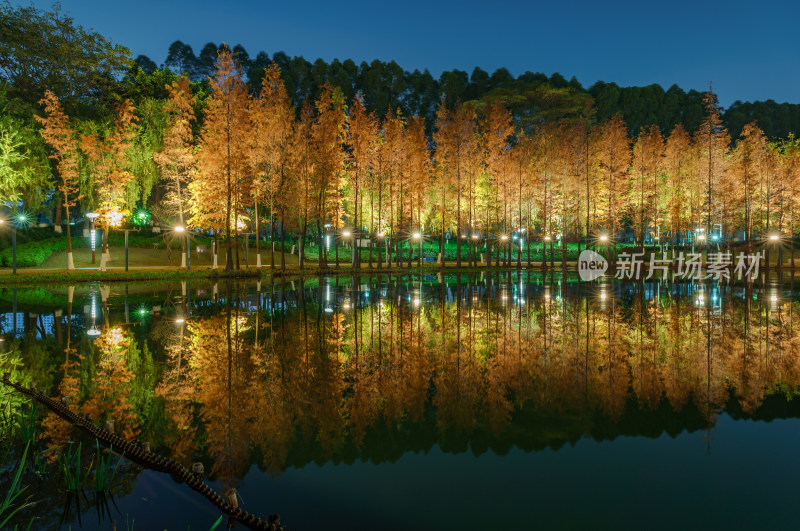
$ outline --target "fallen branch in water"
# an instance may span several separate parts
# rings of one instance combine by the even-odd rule
[[[97,427],[88,417],[83,417],[75,413],[63,404],[44,395],[33,387],[27,388],[10,381],[8,372],[3,375],[2,383],[34,399],[67,421],[87,432],[107,447],[112,447],[113,451],[146,468],[168,473],[180,482],[184,482],[195,491],[201,494],[225,514],[241,522],[251,529],[262,531],[275,531],[282,530],[279,514],[270,514],[267,520],[259,518],[234,505],[211,489],[201,478],[199,474],[194,474],[173,459],[169,459],[149,451],[138,444],[127,440],[111,432]]]

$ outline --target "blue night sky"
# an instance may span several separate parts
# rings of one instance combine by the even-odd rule
[[[253,57],[261,49],[272,55],[277,50],[309,59],[393,60],[407,70],[428,68],[437,78],[442,71],[456,68],[470,72],[477,65],[490,73],[503,65],[515,76],[527,70],[549,74],[559,72],[568,79],[574,75],[586,88],[599,79],[625,86],[659,83],[666,89],[675,82],[684,89],[705,90],[711,80],[722,102],[771,99],[799,103],[800,57],[796,49],[796,25],[800,17],[800,3],[790,1],[750,2],[731,0],[651,2],[643,1],[567,1],[529,2],[461,0],[457,1],[347,2],[287,2],[228,0],[160,1],[64,0],[61,5],[83,26],[90,27],[161,65],[171,42],[180,38],[198,53],[205,42],[242,44]],[[53,2],[36,0],[33,4],[47,9]]]

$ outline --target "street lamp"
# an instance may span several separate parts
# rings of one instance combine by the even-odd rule
[[[100,330],[96,327],[96,295],[93,290],[91,300],[91,317],[92,323],[90,328],[86,333],[91,337],[99,336],[101,334]]]
[[[186,232],[186,248],[187,252],[186,254],[187,262],[186,260],[187,271],[191,271],[190,257],[191,253],[190,248],[190,244],[189,235],[185,228],[181,225],[177,225],[174,229],[175,232],[179,234]]]
[[[600,241],[604,243],[608,241],[608,236],[604,234],[605,235],[601,235],[599,239],[600,239]]]
[[[90,237],[90,241],[92,256],[92,264],[95,264],[96,258],[95,259],[96,243],[96,236],[95,221],[99,215],[98,213],[90,212],[85,215],[89,218],[91,224]]]

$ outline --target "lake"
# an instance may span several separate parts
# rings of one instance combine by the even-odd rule
[[[188,467],[202,462],[208,484],[221,494],[235,490],[241,507],[261,517],[277,512],[287,530],[342,529],[721,528],[798,528],[800,515],[794,492],[800,469],[800,298],[793,276],[772,274],[752,283],[580,282],[576,276],[525,271],[517,273],[331,277],[243,282],[204,281],[0,288],[0,364],[11,379],[68,399],[70,408],[103,426],[113,419],[114,431]],[[96,442],[39,404],[33,407],[35,438],[22,478],[33,505],[17,514],[12,521],[36,529],[210,529],[221,513],[204,498],[166,474],[120,460],[105,498],[96,494]],[[3,420],[0,492],[8,490],[24,449],[18,427],[30,414],[30,399],[2,385]],[[68,494],[61,463],[80,442],[86,479],[79,494]]]

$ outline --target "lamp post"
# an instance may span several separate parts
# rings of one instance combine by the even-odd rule
[[[422,240],[422,236],[419,231],[415,231],[412,235],[412,239],[416,242],[420,244]],[[412,246],[413,245],[409,244],[409,267],[411,267],[412,255]],[[421,258],[422,250],[420,246],[419,250],[418,263],[418,268],[421,264]]]
[[[125,271],[128,272],[129,270],[129,230],[125,228],[124,233],[125,255]],[[126,287],[127,290],[127,284]]]
[[[769,237],[769,242],[774,245],[773,246],[773,247],[777,245],[780,240],[780,235],[778,234],[771,234]],[[767,252],[765,257],[766,267],[769,268],[769,256],[768,252]],[[781,265],[779,258],[775,260],[778,262],[777,265],[779,268]]]
[[[186,245],[187,253],[186,255],[187,259],[186,263],[187,267],[187,271],[191,271],[190,256],[190,246],[189,235],[184,226],[179,225],[174,228],[174,231],[179,234],[183,235],[183,233],[186,233]]]
[[[92,264],[95,264],[96,260],[96,254],[95,256],[96,246],[96,236],[95,221],[99,215],[98,213],[90,212],[85,215],[89,218],[91,224],[90,231],[90,243],[92,255]]]
[[[349,230],[346,229],[341,232],[342,239],[346,241],[351,238],[352,234]],[[336,257],[336,266],[338,270],[339,265],[338,242],[335,249]],[[351,250],[351,267],[354,259],[354,256],[353,258],[354,250],[352,246],[350,246]]]
[[[189,260],[189,255],[190,253],[187,245],[186,252],[186,267],[187,271],[191,270],[192,266]],[[182,238],[184,232],[187,232],[183,225],[179,225],[174,229],[176,233],[181,235]],[[187,234],[186,239],[186,243],[189,244],[189,237]],[[180,265],[183,266],[183,264]]]

